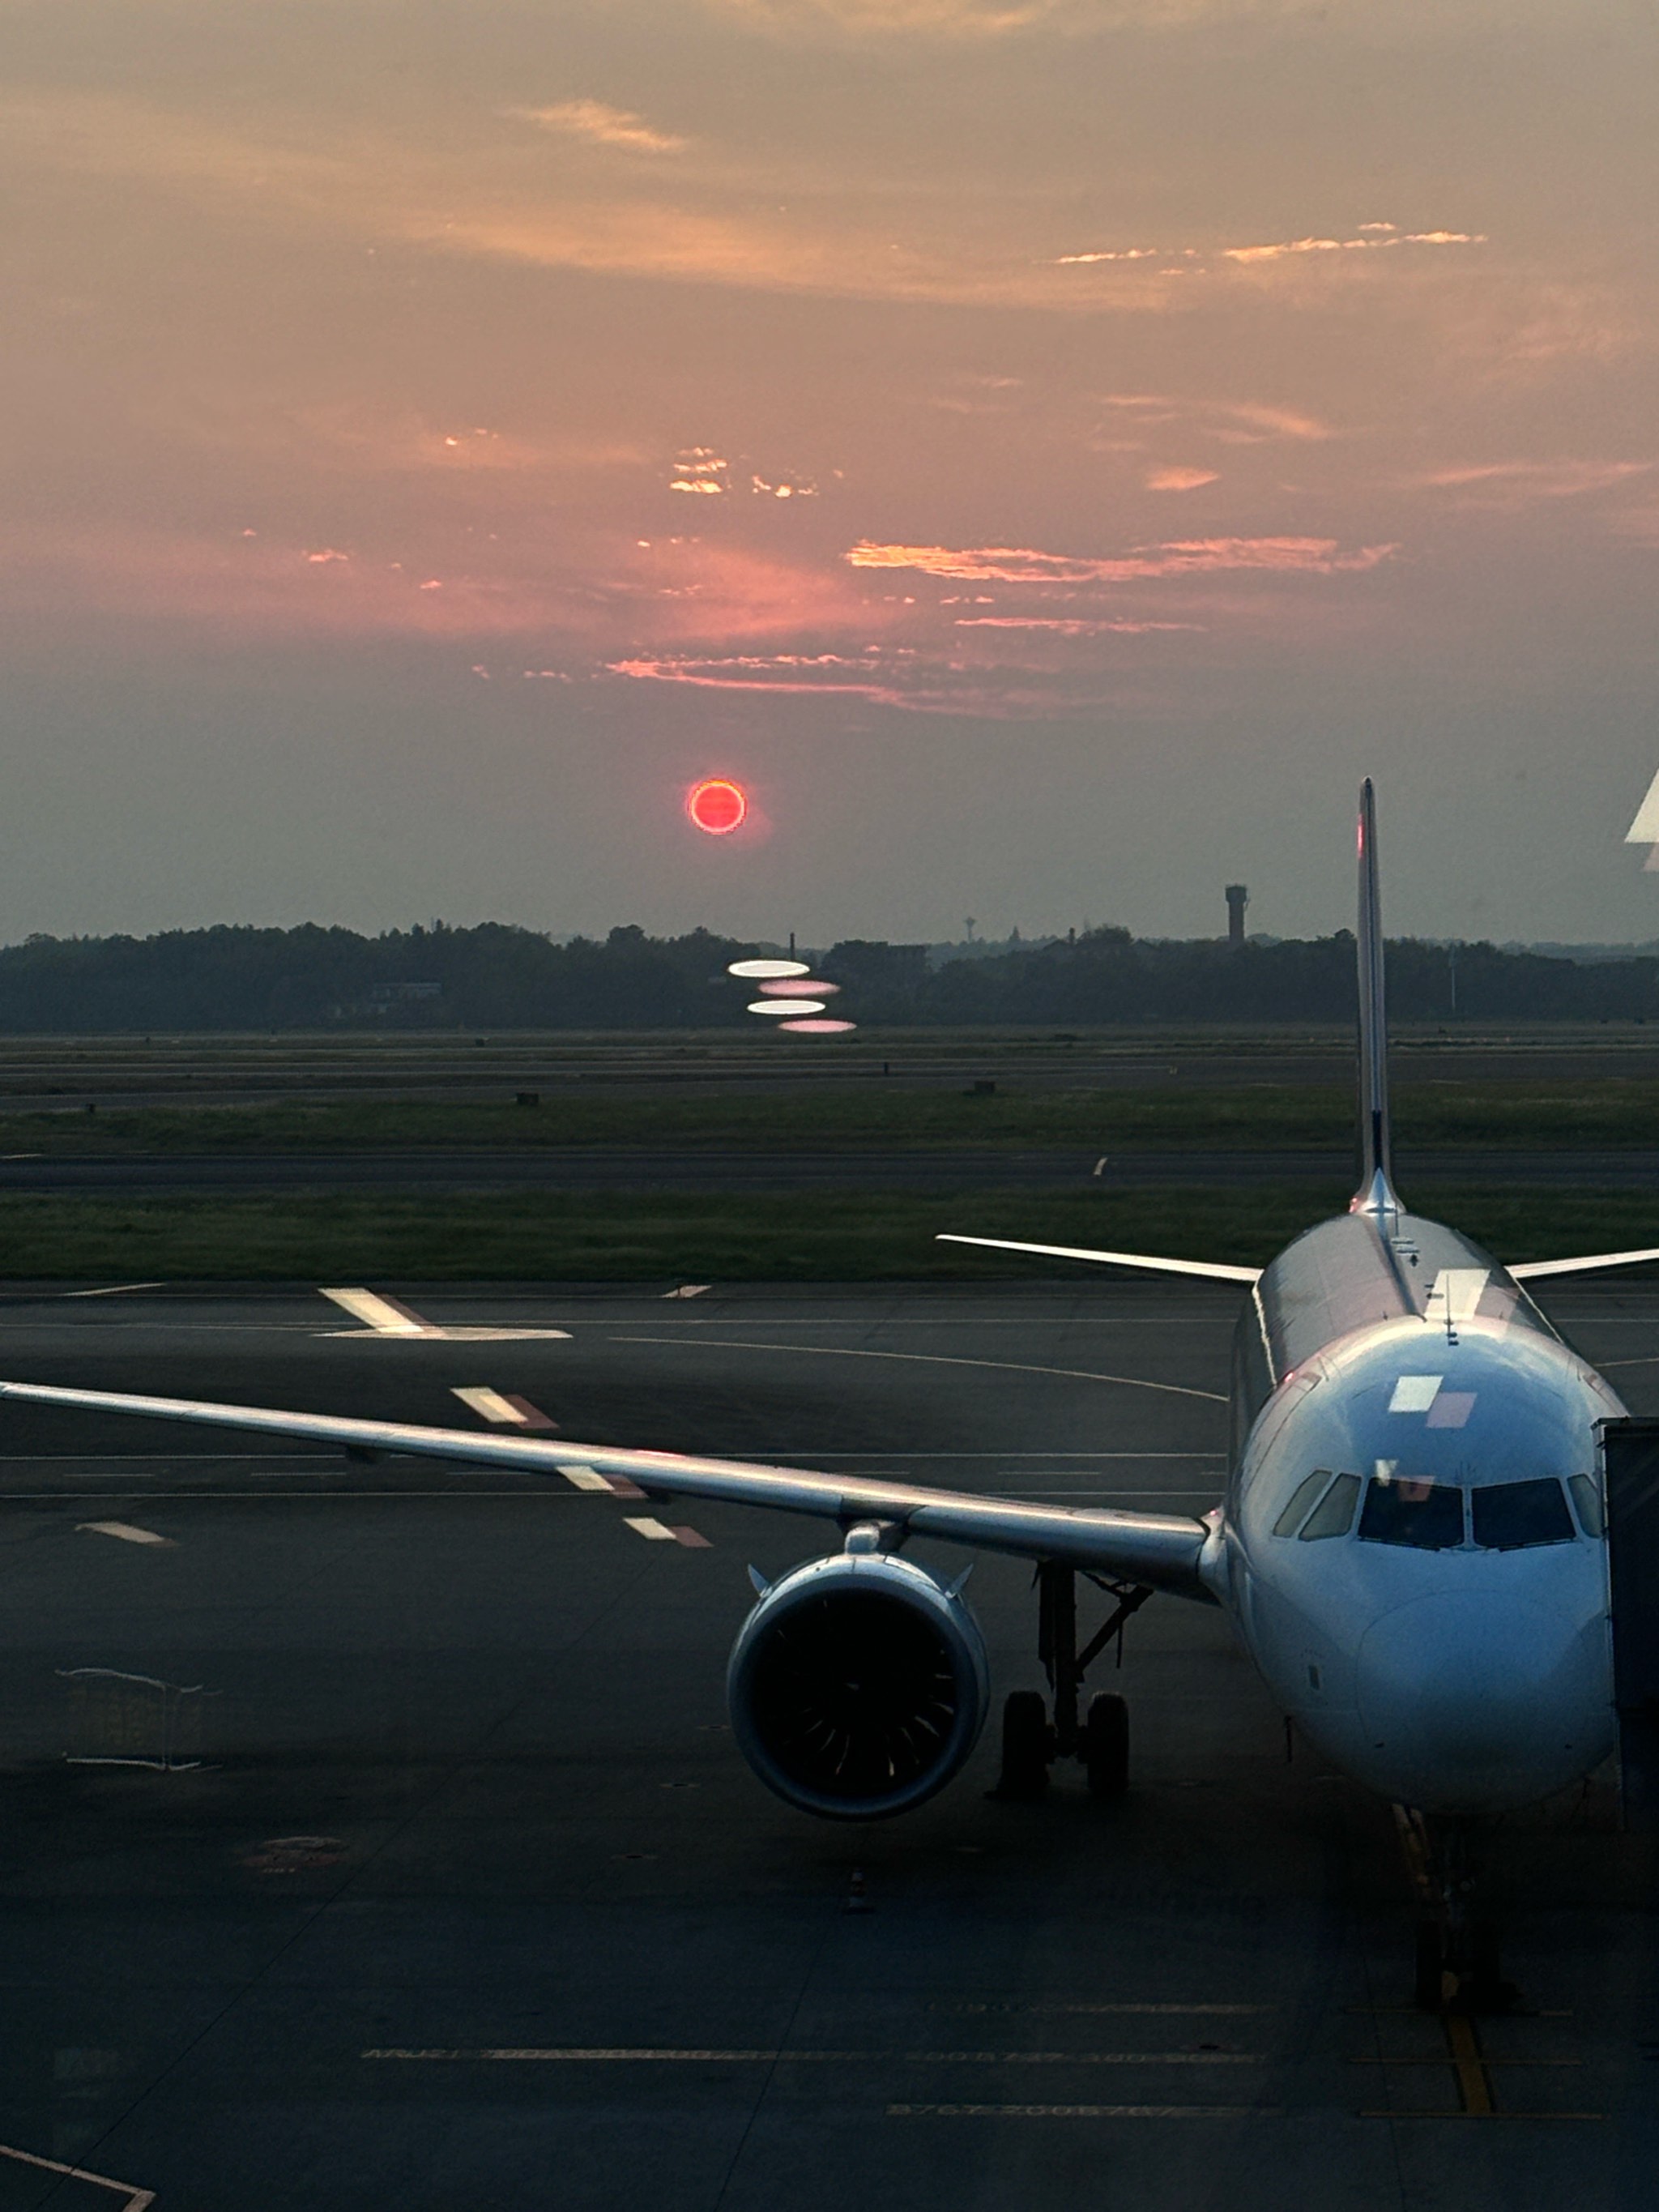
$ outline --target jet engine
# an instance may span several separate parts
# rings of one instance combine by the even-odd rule
[[[978,1738],[988,1706],[988,1674],[982,1632],[957,1590],[912,1563],[877,1552],[850,1553],[806,1563],[766,1588],[736,1641],[727,1672],[728,1700],[736,1741],[757,1774],[775,1793],[799,1808],[830,1818],[865,1819],[896,1814],[921,1804],[960,1771]]]

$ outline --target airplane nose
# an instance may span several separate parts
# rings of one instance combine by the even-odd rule
[[[1443,1593],[1415,1599],[1380,1617],[1363,1637],[1357,1657],[1358,1705],[1373,1763],[1389,1776],[1390,1794],[1431,1809],[1489,1811],[1534,1802],[1576,1778],[1610,1725],[1609,1692],[1590,1640],[1578,1622],[1553,1619],[1546,1608],[1480,1602],[1465,1593]]]

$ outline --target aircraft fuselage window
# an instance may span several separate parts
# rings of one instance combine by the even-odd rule
[[[1464,1541],[1463,1492],[1458,1487],[1411,1479],[1375,1477],[1369,1485],[1358,1528],[1359,1540],[1431,1550],[1457,1547]]]
[[[1303,1541],[1346,1535],[1351,1527],[1361,1485],[1359,1477],[1352,1474],[1341,1474],[1336,1479],[1299,1534]]]
[[[1580,1522],[1586,1534],[1593,1538],[1600,1538],[1605,1534],[1605,1512],[1600,1492],[1594,1478],[1588,1474],[1577,1474],[1570,1478],[1569,1484]]]
[[[1481,1487],[1473,1492],[1472,1509],[1474,1541],[1483,1549],[1505,1550],[1571,1541],[1576,1533],[1559,1482],[1552,1477]]]

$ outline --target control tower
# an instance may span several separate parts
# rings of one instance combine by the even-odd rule
[[[1242,946],[1245,940],[1245,911],[1249,898],[1248,887],[1236,883],[1225,887],[1225,896],[1228,909],[1228,944],[1234,950]]]

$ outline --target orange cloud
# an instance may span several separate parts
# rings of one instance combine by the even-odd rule
[[[1611,489],[1633,477],[1650,473],[1653,464],[1644,461],[1526,461],[1452,465],[1418,478],[1423,485],[1462,492],[1465,504],[1512,509],[1540,501],[1568,498]]]
[[[576,99],[538,108],[516,107],[506,111],[511,117],[561,134],[601,145],[654,155],[673,154],[684,151],[688,143],[684,137],[657,131],[637,114],[592,99]]]
[[[1042,617],[1026,616],[954,617],[953,627],[959,629],[991,629],[1045,632],[1066,636],[1087,636],[1108,634],[1139,635],[1163,632],[1192,632],[1200,630],[1206,626],[1185,622],[1100,619],[1077,617]]]
[[[1382,251],[1406,246],[1480,246],[1490,242],[1486,234],[1446,230],[1402,233],[1392,223],[1370,222],[1359,226],[1359,234],[1343,238],[1312,235],[1257,244],[1217,247],[1182,246],[1170,247],[1134,246],[1075,252],[1052,258],[1045,265],[1061,268],[1157,262],[1157,270],[1142,272],[1163,276],[1214,273],[1218,261],[1245,268],[1294,257],[1338,252]]]
[[[1145,479],[1147,488],[1155,490],[1184,491],[1197,489],[1218,480],[1218,471],[1195,466],[1170,465],[1155,467],[1148,471]]]
[[[1258,264],[1304,254],[1340,252],[1388,250],[1405,246],[1446,246],[1481,245],[1490,242],[1485,234],[1441,230],[1411,234],[1394,233],[1392,225],[1385,227],[1390,234],[1370,234],[1341,239],[1309,236],[1295,240],[1221,249],[1222,258],[1243,264]],[[1370,224],[1361,227],[1369,234],[1382,232],[1384,226]]]
[[[1024,584],[1115,583],[1232,570],[1328,574],[1374,568],[1399,550],[1393,544],[1342,550],[1334,539],[1277,537],[1256,538],[1227,538],[1174,542],[1139,549],[1127,556],[1097,558],[1003,547],[965,549],[873,544],[864,540],[842,556],[855,568],[907,569],[952,579]]]

